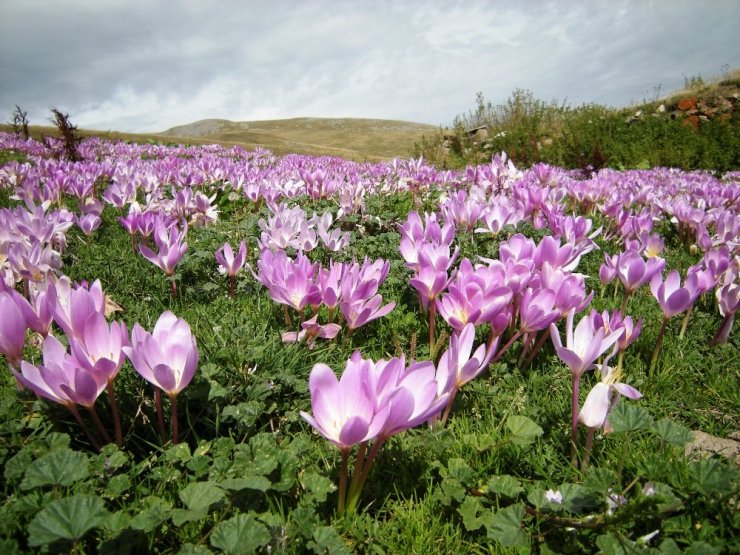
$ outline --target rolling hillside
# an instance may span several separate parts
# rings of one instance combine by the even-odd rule
[[[277,154],[293,153],[334,155],[363,160],[376,160],[397,157],[408,157],[415,142],[420,140],[423,135],[435,131],[435,126],[404,121],[346,118],[295,118],[291,119],[237,122],[219,119],[202,120],[166,130],[161,135],[186,139],[208,140],[242,144],[249,148],[257,146],[268,148]]]

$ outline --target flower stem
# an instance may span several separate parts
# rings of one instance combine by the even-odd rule
[[[683,320],[679,335],[679,339],[683,339],[684,336],[687,329],[688,324],[693,308],[693,306],[692,306],[688,308],[688,309]]]
[[[442,426],[445,425],[451,410],[455,397],[459,388],[455,387],[450,393],[449,399],[442,416],[440,421]]]
[[[537,343],[534,347],[530,353],[529,357],[526,359],[522,368],[523,369],[527,368],[531,364],[538,353],[542,348],[550,335],[550,329],[549,327],[544,330]]]
[[[630,294],[629,290],[625,289],[625,290],[622,302],[620,307],[620,311],[623,315],[625,312]]]
[[[171,429],[173,445],[177,445],[179,441],[179,432],[177,408],[177,396],[174,395],[170,397],[171,419]]]
[[[429,306],[429,343],[430,357],[434,359],[434,353],[433,353],[435,345],[436,303],[431,299]]]
[[[162,394],[161,390],[155,387],[154,390],[155,401],[156,407],[159,432],[161,440],[164,443],[166,439],[163,410],[162,401]]]
[[[577,466],[577,450],[578,428],[579,400],[579,391],[580,375],[573,373],[572,376],[572,388],[571,411],[572,415],[571,424],[571,461],[574,468]]]
[[[499,361],[503,355],[511,346],[522,334],[521,329],[515,333],[511,337],[507,343],[503,346],[491,360],[490,364],[493,364]]]
[[[347,449],[341,451],[342,459],[340,474],[339,490],[338,495],[338,504],[337,511],[339,516],[343,516],[345,509],[345,503],[347,484],[347,466],[349,450]]]
[[[589,428],[588,430],[585,447],[584,457],[581,463],[581,470],[585,472],[588,467],[593,445],[595,430],[594,428]]]
[[[92,434],[79,413],[74,405],[71,404],[66,406],[68,408],[94,448],[99,452],[101,448],[100,444]]]
[[[718,344],[722,344],[726,343],[729,337],[730,332],[733,326],[735,313],[728,313],[726,317],[723,320],[719,328],[710,342],[710,346],[714,346]]]
[[[123,442],[122,433],[122,429],[119,410],[112,381],[108,383],[107,388],[108,395],[114,422],[115,441],[117,446],[121,447]]]
[[[669,318],[664,317],[658,336],[652,356],[649,368],[648,374],[652,376],[657,360],[658,356],[660,352],[667,325]]]
[[[101,433],[106,443],[111,443],[112,441],[107,431],[103,425],[93,404],[92,406],[87,407],[92,417],[92,419],[95,425]]]
[[[367,442],[360,443],[356,457],[349,489],[346,495],[347,499],[347,511],[351,513],[355,511],[357,503],[362,487],[362,470],[364,466],[365,456],[367,448]]]
[[[352,485],[347,497],[347,511],[353,514],[356,510],[360,495],[367,477],[372,466],[374,459],[379,451],[384,442],[384,438],[378,438],[374,442],[369,454],[364,460],[364,463],[359,473],[359,477],[355,483],[355,478],[353,475]],[[357,461],[360,461],[359,456]],[[358,466],[356,463],[356,470]]]
[[[171,279],[170,281],[170,285],[171,295],[173,298],[176,297],[177,292],[177,288],[176,283],[174,279]]]
[[[230,275],[229,278],[229,295],[231,300],[234,300],[235,296],[235,275]]]

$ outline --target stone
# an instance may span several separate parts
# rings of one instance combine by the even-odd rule
[[[704,432],[698,431],[693,431],[694,439],[685,448],[685,453],[687,457],[694,456],[699,456],[703,457],[718,454],[726,458],[733,460],[736,464],[740,464],[740,442],[730,438],[720,438]]]
[[[697,105],[697,97],[690,97],[680,100],[677,105],[677,108],[682,111],[686,111],[696,109]]]

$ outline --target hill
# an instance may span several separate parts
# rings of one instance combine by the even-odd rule
[[[207,119],[167,129],[161,135],[186,139],[194,139],[243,144],[249,148],[260,146],[267,148],[278,154],[284,154],[290,152],[315,155],[320,154],[336,155],[356,159],[376,160],[397,157],[408,157],[415,143],[424,135],[436,131],[436,126],[404,121],[350,118],[304,118],[238,122],[221,119]]]

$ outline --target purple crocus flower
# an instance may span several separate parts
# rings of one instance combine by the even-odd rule
[[[306,340],[308,348],[312,349],[316,338],[332,339],[336,337],[342,327],[337,324],[331,323],[325,325],[321,325],[317,323],[318,315],[315,315],[307,321],[301,323],[301,332],[284,332],[282,335],[282,341],[285,343],[297,343]]]
[[[50,282],[47,292],[47,300],[55,321],[64,331],[69,336],[82,337],[85,323],[91,314],[95,312],[105,315],[105,299],[100,281],[96,279],[91,286],[78,285],[73,288],[71,281],[67,276],[63,276]]]
[[[122,348],[129,344],[127,328],[125,324],[117,322],[107,323],[104,316],[97,312],[92,312],[88,318],[84,326],[81,337],[72,336],[69,340],[71,352],[78,364],[91,372],[105,376],[107,383],[112,383],[125,360]]]
[[[650,283],[651,292],[658,302],[663,312],[664,318],[668,319],[688,309],[695,301],[701,292],[696,274],[691,274],[687,276],[683,287],[681,286],[680,273],[676,270],[672,270],[663,282],[661,274],[654,275]]]
[[[80,366],[73,356],[69,355],[61,341],[50,335],[45,338],[43,345],[43,365],[35,366],[24,361],[21,364],[21,373],[16,375],[20,382],[40,396],[69,407],[73,402],[92,410],[98,396],[102,393],[108,383],[105,375],[92,372]]]
[[[367,382],[367,366],[372,363],[354,356],[347,361],[342,377],[338,379],[332,369],[324,364],[316,364],[309,375],[309,388],[311,396],[312,415],[301,410],[300,415],[324,437],[342,451],[347,451],[356,444],[374,439],[382,430],[390,413],[390,406],[386,405],[377,410],[376,401],[376,391],[371,388]]]
[[[605,364],[601,368],[601,379],[589,392],[579,413],[578,421],[585,426],[592,429],[604,427],[607,432],[609,427],[607,420],[608,414],[618,401],[620,394],[635,401],[643,396],[637,389],[625,383],[620,382],[622,372]]]
[[[629,250],[618,255],[616,262],[617,275],[629,295],[661,273],[665,266],[665,260],[657,257],[650,258],[646,261],[637,251]]]
[[[186,321],[177,317],[171,311],[166,311],[159,317],[151,333],[147,332],[137,322],[132,329],[130,345],[123,346],[122,349],[132,363],[136,371],[146,380],[166,393],[171,398],[176,397],[190,382],[198,365],[199,355],[195,339]]]
[[[246,257],[246,245],[245,241],[241,241],[236,255],[234,255],[233,249],[228,243],[224,243],[220,249],[216,251],[215,258],[219,265],[219,272],[231,276],[235,276],[239,270],[243,268]]]
[[[178,263],[187,250],[188,244],[184,242],[187,232],[187,225],[186,223],[181,231],[175,222],[168,225],[162,217],[156,220],[154,231],[154,239],[158,249],[156,253],[148,247],[144,245],[139,245],[139,252],[149,261],[163,270],[168,277],[173,276],[175,268]]]
[[[529,333],[541,330],[546,328],[561,317],[560,310],[555,306],[556,296],[554,292],[548,289],[527,287],[523,292],[519,308],[520,328],[522,333]]]
[[[566,320],[566,342],[565,347],[562,343],[559,333],[554,323],[550,325],[551,336],[553,344],[559,357],[570,368],[573,375],[579,376],[592,368],[595,360],[616,343],[623,333],[622,328],[608,333],[603,326],[596,326],[594,316],[584,316],[574,330],[573,325],[575,309],[571,309]]]
[[[0,318],[0,353],[6,356],[10,367],[17,369],[21,362],[27,326],[27,321],[22,310],[17,305],[11,293],[3,290],[0,294],[0,314],[2,314],[2,318]]]

